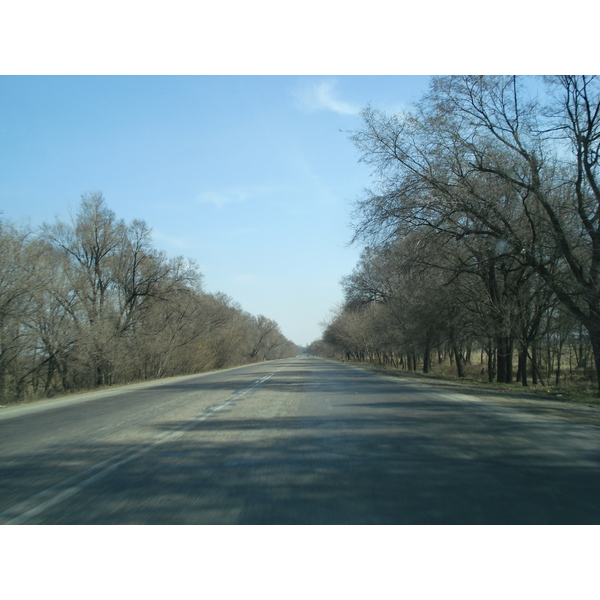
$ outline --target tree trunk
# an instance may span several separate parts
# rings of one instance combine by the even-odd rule
[[[507,368],[507,355],[506,338],[502,337],[497,337],[497,382],[502,383],[508,383],[507,378],[508,371]]]
[[[513,363],[514,341],[511,337],[506,340],[506,382],[511,383],[513,379]]]
[[[423,372],[427,374],[431,371],[431,367],[432,363],[431,357],[432,343],[431,345],[432,336],[430,332],[428,332],[426,338],[425,343],[423,363]]]
[[[494,349],[492,344],[490,343],[486,349],[487,355],[487,363],[488,379],[489,383],[493,383],[496,375],[495,364],[496,366],[496,359]]]
[[[596,373],[598,390],[598,394],[600,397],[600,325],[596,331],[596,327],[587,327],[593,352],[596,369]]]
[[[513,368],[512,363],[514,342],[511,338],[502,336],[497,338],[496,342],[497,346],[497,382],[502,383],[511,383],[513,378]]]
[[[456,345],[453,346],[453,351],[455,359],[457,371],[457,376],[460,378],[464,378],[465,376],[464,364],[462,354]]]
[[[520,381],[523,386],[528,386],[527,369],[527,359],[528,355],[527,348],[523,347],[520,351],[518,357],[518,366],[517,381]]]
[[[53,378],[55,370],[55,359],[51,356],[48,361],[48,365],[45,384],[44,387],[44,393],[46,397],[49,397]]]

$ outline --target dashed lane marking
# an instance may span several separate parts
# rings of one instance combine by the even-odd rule
[[[209,406],[200,414],[192,418],[184,425],[174,430],[162,432],[154,437],[151,441],[138,444],[107,459],[40,492],[31,497],[12,506],[0,514],[0,523],[7,525],[23,524],[49,509],[63,502],[86,487],[106,476],[120,467],[136,459],[152,450],[158,446],[181,437],[198,423],[207,420],[213,415],[233,405],[242,397],[248,397],[253,394],[265,383],[284,367],[283,366],[260,379],[254,381],[247,387],[232,393],[227,399],[217,405]]]

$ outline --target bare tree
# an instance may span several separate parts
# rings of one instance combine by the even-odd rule
[[[552,80],[546,89],[545,106],[526,85],[532,82],[514,77],[435,77],[430,91],[411,114],[390,116],[370,109],[364,111],[364,127],[352,137],[365,162],[372,164],[379,179],[379,192],[368,192],[355,212],[356,239],[370,239],[402,235],[416,228],[430,228],[463,241],[480,237],[492,239],[516,262],[535,271],[576,318],[587,328],[600,374],[600,189],[598,182],[598,153],[600,146],[600,82],[594,77],[563,77]]]
[[[110,211],[101,193],[84,195],[77,213],[70,221],[59,221],[42,227],[39,236],[0,220],[0,399],[9,401],[43,394],[48,396],[67,391],[187,373],[294,355],[299,349],[284,337],[275,322],[262,316],[253,317],[224,294],[206,294],[201,287],[202,276],[194,262],[180,257],[170,258],[153,247],[150,228],[140,219],[127,224]]]
[[[32,266],[33,255],[29,231],[17,228],[8,223],[0,221],[0,399],[11,393],[16,393],[19,397],[22,377],[20,363],[31,346],[31,341],[23,324],[31,311],[32,282],[29,277]]]

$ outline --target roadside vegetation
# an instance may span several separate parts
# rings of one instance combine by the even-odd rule
[[[117,218],[100,193],[83,196],[76,215],[69,221],[58,220],[33,232],[0,219],[0,404],[58,395],[98,387],[193,373],[296,355],[299,348],[284,337],[276,323],[267,317],[250,315],[226,295],[205,292],[202,287],[202,275],[194,263],[181,257],[170,258],[153,246],[151,231],[144,221],[136,220],[128,224]]]
[[[599,393],[600,380],[600,81],[597,77],[567,76],[545,78],[496,76],[454,76],[433,78],[429,92],[407,113],[390,115],[369,107],[363,111],[363,127],[351,135],[363,161],[373,167],[374,187],[357,200],[353,214],[354,242],[365,247],[355,270],[343,279],[344,302],[324,325],[323,337],[310,346],[311,353],[409,371],[448,375],[450,368],[456,377],[581,394]]]

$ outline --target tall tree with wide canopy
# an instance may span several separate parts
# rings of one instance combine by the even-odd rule
[[[355,239],[373,240],[402,235],[419,228],[433,228],[461,241],[482,237],[494,240],[501,256],[507,256],[524,267],[534,269],[565,306],[587,329],[592,343],[600,387],[600,176],[598,165],[600,150],[600,81],[597,77],[567,76],[539,79],[502,76],[454,76],[434,78],[430,90],[409,114],[390,115],[368,108],[363,112],[364,126],[352,136],[364,162],[374,165],[378,186],[357,203],[355,214]]]

